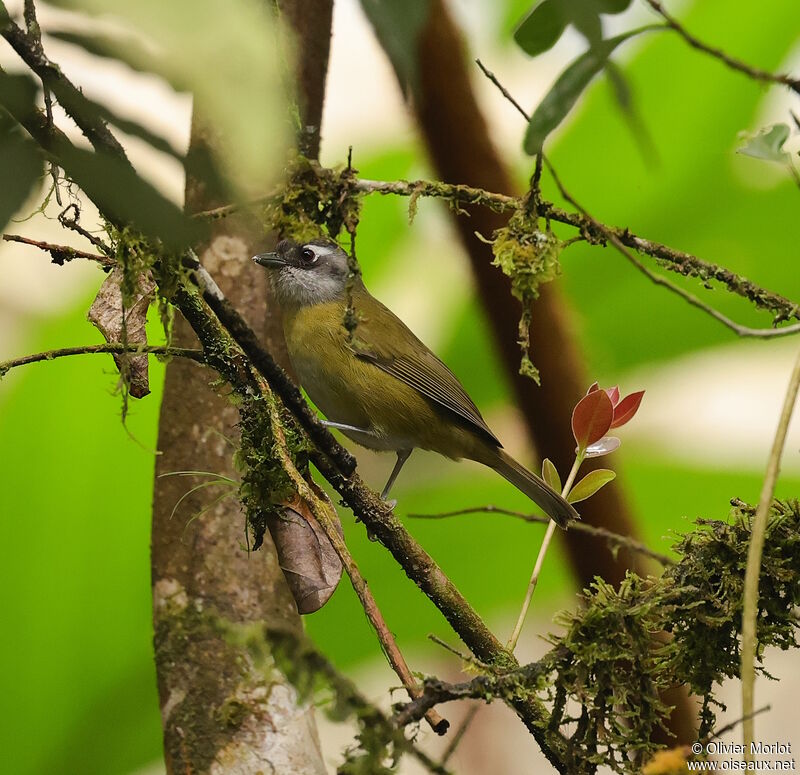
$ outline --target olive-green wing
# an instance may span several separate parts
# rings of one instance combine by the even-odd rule
[[[354,295],[354,307],[359,320],[354,332],[351,346],[356,356],[372,364],[411,387],[430,400],[453,413],[475,431],[497,446],[502,446],[486,424],[479,411],[457,378],[444,363],[423,344],[397,316],[363,289],[359,289]]]

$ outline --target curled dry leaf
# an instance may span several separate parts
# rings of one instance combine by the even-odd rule
[[[155,284],[149,273],[139,275],[137,289],[129,305],[124,305],[121,287],[123,277],[122,268],[115,268],[108,276],[101,286],[88,313],[88,320],[98,328],[107,342],[134,345],[148,345],[145,328],[148,308],[154,294]],[[129,394],[137,399],[149,394],[148,355],[132,355],[124,353],[113,355],[117,368],[129,384]]]
[[[268,527],[277,551],[279,562],[300,614],[308,614],[319,610],[334,593],[342,574],[342,564],[331,543],[303,500],[298,497],[284,505],[277,515],[268,520]],[[337,522],[337,530],[342,533],[341,525]]]

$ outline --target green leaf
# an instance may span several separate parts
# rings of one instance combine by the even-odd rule
[[[569,16],[562,11],[561,0],[545,0],[534,8],[530,12],[519,24],[514,33],[514,40],[529,56],[535,56],[551,48],[561,36],[569,22]]]
[[[575,485],[567,496],[567,501],[571,503],[576,503],[587,499],[597,492],[606,484],[614,479],[616,475],[614,471],[607,469],[597,469],[590,472],[579,482]]]
[[[0,189],[0,229],[4,228],[15,213],[19,211],[43,173],[43,158],[38,148],[6,112],[0,110],[0,178],[2,182]],[[8,75],[3,72],[0,76],[0,104],[7,106],[17,115],[26,113],[35,109],[36,84],[29,77],[22,75]]]
[[[417,79],[418,43],[420,34],[429,14],[429,0],[360,0],[363,11],[370,22],[402,85],[413,92]]]
[[[609,14],[618,14],[626,10],[631,4],[632,0],[594,0],[600,13]]]
[[[230,0],[222,5],[214,0],[138,0],[134,3],[120,3],[115,0],[54,0],[54,4],[88,14],[110,17],[122,32],[118,35],[104,33],[88,35],[60,33],[60,37],[96,55],[112,56],[137,70],[145,70],[162,76],[177,90],[191,92],[197,114],[207,126],[213,127],[222,165],[247,196],[261,193],[277,175],[292,128],[284,90],[285,61],[289,56],[269,4],[245,0]]]
[[[790,127],[784,123],[777,123],[764,128],[755,134],[745,138],[746,142],[738,148],[737,152],[754,158],[781,163],[785,163],[788,159],[789,154],[783,150],[783,146],[790,134]]]
[[[562,73],[532,115],[524,138],[524,150],[532,156],[540,152],[547,136],[562,122],[593,78],[602,70],[611,54],[620,44],[642,33],[659,29],[665,29],[664,25],[647,25],[604,41],[591,48],[571,63]]]
[[[27,138],[13,120],[6,115],[0,115],[0,176],[4,184],[0,187],[0,229],[5,228],[9,221],[25,202],[43,173],[43,159],[36,145]]]
[[[116,157],[79,148],[73,148],[63,154],[60,160],[65,171],[98,207],[112,218],[121,222],[130,223],[148,236],[159,239],[170,247],[181,248],[198,241],[202,237],[203,225],[185,215],[181,209],[167,199],[151,184],[137,175],[131,167]]]
[[[542,478],[553,490],[560,493],[562,490],[562,484],[557,470],[555,466],[549,458],[545,458],[542,462]]]

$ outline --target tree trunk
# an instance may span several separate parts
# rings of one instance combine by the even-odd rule
[[[325,771],[311,708],[299,703],[296,693],[273,663],[262,634],[265,626],[300,631],[302,625],[267,533],[260,551],[250,554],[246,549],[245,518],[234,489],[219,483],[197,489],[175,505],[195,485],[212,481],[214,477],[163,476],[180,471],[204,471],[236,479],[233,458],[238,436],[236,407],[212,385],[213,372],[178,358],[168,365],[160,418],[153,513],[152,570],[156,662],[168,774],[207,773],[321,775]],[[255,331],[262,331],[269,351],[286,364],[280,321],[270,311],[265,274],[249,260],[267,242],[258,225],[239,215],[215,221],[209,242],[198,252],[202,262]],[[317,154],[330,32],[332,2],[286,1],[280,7],[298,35],[298,100],[305,130],[299,142],[307,153]],[[224,204],[201,180],[187,180],[186,210],[195,211]],[[215,144],[213,134],[194,117],[189,153]],[[181,346],[197,346],[188,324],[180,317],[175,323],[174,342]]]

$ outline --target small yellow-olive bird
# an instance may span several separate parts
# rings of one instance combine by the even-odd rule
[[[302,245],[287,239],[278,243],[275,252],[259,254],[252,260],[270,270],[272,286],[281,309],[285,337],[292,366],[311,399],[328,419],[326,423],[361,445],[375,450],[396,452],[397,461],[381,496],[385,499],[403,465],[415,447],[430,450],[453,459],[469,458],[493,469],[540,506],[561,528],[579,517],[573,506],[538,477],[507,454],[454,374],[393,313],[370,294],[359,277],[351,283],[350,294],[358,322],[351,336],[344,325],[348,295],[347,284],[349,271],[347,254],[334,242],[318,239]]]

